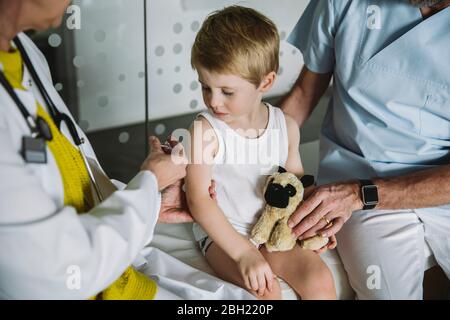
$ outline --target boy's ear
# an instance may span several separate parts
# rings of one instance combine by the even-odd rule
[[[272,71],[273,72],[271,72],[265,76],[260,85],[259,90],[264,93],[270,90],[273,86],[276,79],[276,73]]]

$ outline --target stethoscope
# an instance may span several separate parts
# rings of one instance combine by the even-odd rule
[[[46,103],[50,114],[58,129],[61,133],[61,123],[65,123],[76,146],[79,150],[98,198],[101,202],[103,199],[100,190],[86,157],[82,146],[85,142],[84,138],[81,138],[74,123],[68,115],[59,111],[56,107],[44,86],[33,65],[28,55],[19,38],[15,37],[14,43],[21,54],[25,65],[29,72],[38,89]],[[31,132],[31,137],[24,137],[24,143],[28,140],[28,145],[43,145],[45,148],[45,143],[34,143],[37,141],[47,142],[52,140],[53,138],[49,125],[43,118],[39,117],[35,119],[28,111],[6,78],[3,72],[0,70],[0,81],[1,83],[16,105],[24,118]]]

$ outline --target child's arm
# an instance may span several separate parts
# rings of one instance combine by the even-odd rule
[[[200,118],[202,132],[195,127],[191,128],[191,164],[187,166],[186,187],[186,194],[189,207],[194,220],[202,226],[215,243],[229,255],[236,262],[248,289],[264,293],[264,288],[272,288],[273,275],[270,267],[262,255],[250,241],[236,231],[229,222],[215,200],[211,199],[209,189],[212,177],[212,165],[201,161],[206,157],[212,159],[213,154],[217,153],[218,145],[215,135],[213,141],[203,141],[203,133],[207,130],[212,130],[211,126],[204,118]]]
[[[294,119],[288,115],[285,115],[287,128],[288,138],[289,142],[288,157],[286,162],[285,169],[289,172],[293,173],[299,178],[304,175],[304,171],[303,166],[301,160],[299,149],[300,141],[300,131],[298,125]]]

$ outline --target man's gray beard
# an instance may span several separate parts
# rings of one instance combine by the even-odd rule
[[[442,1],[443,0],[407,0],[413,5],[419,7],[423,7],[436,5],[438,3]]]

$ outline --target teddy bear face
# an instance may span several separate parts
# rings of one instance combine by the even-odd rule
[[[278,172],[273,175],[268,181],[264,190],[264,197],[267,204],[273,207],[284,209],[291,205],[297,205],[303,197],[303,188],[302,184],[299,180],[294,174],[287,172]]]

